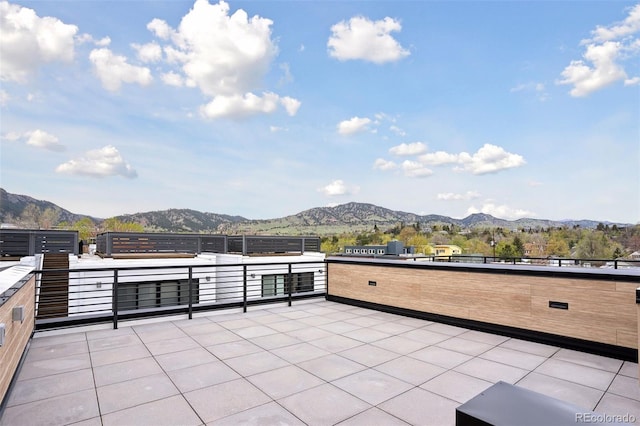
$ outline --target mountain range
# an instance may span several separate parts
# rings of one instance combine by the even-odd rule
[[[512,220],[500,219],[484,213],[472,214],[462,219],[433,214],[425,215],[393,210],[367,203],[350,202],[332,207],[317,207],[292,215],[280,218],[260,220],[252,220],[239,216],[204,212],[188,209],[171,209],[116,216],[120,221],[140,223],[149,231],[166,232],[203,232],[233,234],[305,235],[333,235],[345,232],[374,230],[374,226],[383,231],[401,224],[412,225],[417,223],[424,228],[435,225],[455,225],[463,228],[486,227],[501,227],[511,229],[546,228],[550,227],[575,226],[586,228],[595,228],[599,223],[612,224],[593,220],[567,220],[561,221],[527,218]],[[59,213],[59,220],[71,223],[86,217],[99,224],[104,219],[73,213],[51,202],[37,199],[24,195],[12,194],[0,188],[0,220],[4,223],[14,223],[30,203],[36,206],[41,210],[53,209]],[[631,224],[615,224],[619,226],[628,226]]]

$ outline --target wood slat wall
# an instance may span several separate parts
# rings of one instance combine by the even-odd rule
[[[0,306],[0,323],[4,323],[6,328],[5,343],[0,349],[0,402],[4,399],[6,393],[24,350],[32,334],[34,327],[34,323],[35,277],[33,277],[19,289],[17,293],[13,294],[10,299]],[[12,321],[12,309],[16,306],[24,306],[25,310],[25,317],[22,323]]]
[[[630,348],[638,349],[638,314],[634,294],[639,283],[617,281],[605,279],[579,279],[503,273],[407,268],[387,266],[328,263],[328,295],[342,297],[396,307],[548,333]],[[549,301],[568,303],[568,310],[549,308]],[[376,281],[376,286],[369,285],[369,281]]]

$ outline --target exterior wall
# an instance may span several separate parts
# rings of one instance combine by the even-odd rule
[[[5,325],[6,329],[5,334],[5,344],[0,347],[0,402],[4,398],[23,353],[26,346],[32,334],[34,327],[34,304],[35,278],[32,276],[22,287],[0,306],[0,323]],[[12,309],[17,306],[24,306],[25,312],[25,317],[22,323],[12,321]]]
[[[307,253],[294,259],[290,257],[281,258],[276,256],[270,257],[264,257],[246,258],[244,262],[247,266],[247,283],[248,291],[247,295],[248,299],[258,299],[262,297],[262,277],[265,275],[285,275],[289,273],[288,265],[284,264],[277,264],[285,261],[317,261],[319,264],[293,264],[291,272],[294,274],[308,272],[313,272],[315,277],[319,274],[325,277],[326,266],[324,263],[324,254],[320,253]],[[269,265],[259,265],[251,266],[251,263],[272,263]],[[252,273],[255,277],[251,277]],[[314,281],[317,281],[317,277]]]
[[[357,264],[330,260],[328,264],[328,295],[430,313],[547,333],[629,348],[638,348],[638,315],[634,297],[639,277],[599,273],[590,278],[581,270],[573,275],[567,269],[562,273],[544,273],[532,270],[528,273],[520,266],[511,268],[459,266],[411,265],[417,267],[402,267],[400,262],[386,264],[361,262]],[[568,303],[568,309],[549,308],[549,301]]]
[[[262,275],[288,274],[288,265],[278,263],[309,261],[317,261],[319,264],[305,265],[293,265],[292,273],[325,271],[324,253],[306,253],[298,256],[261,256],[251,257],[234,254],[203,254],[191,259],[161,259],[127,260],[103,259],[74,261],[70,262],[69,295],[69,316],[79,315],[111,313],[112,309],[113,268],[133,268],[137,267],[141,269],[120,270],[118,274],[118,284],[188,279],[188,268],[192,266],[192,278],[199,281],[199,304],[237,302],[243,300],[243,265],[247,265],[247,299],[257,299],[262,297]],[[105,270],[89,270],[101,268]]]
[[[455,255],[462,254],[462,249],[459,247],[455,245],[437,245],[433,247],[432,253],[437,256],[450,256]]]
[[[92,262],[70,263],[70,269],[75,270],[69,274],[69,316],[85,314],[111,313],[112,309],[113,270],[95,271],[82,269],[109,268],[131,268],[140,267],[141,269],[121,270],[118,274],[118,283],[123,284],[141,282],[176,280],[184,280],[188,278],[188,266],[193,267],[192,274],[192,279],[198,279],[200,292],[204,296],[200,298],[200,303],[216,302],[216,281],[219,274],[215,265],[210,265],[216,263],[216,256],[207,256],[196,259],[168,259],[122,260],[102,259]],[[236,262],[242,261],[240,256],[230,256],[235,258]],[[87,306],[87,300],[91,301],[91,305]],[[144,269],[155,266],[160,268]],[[166,265],[166,270],[160,267]]]

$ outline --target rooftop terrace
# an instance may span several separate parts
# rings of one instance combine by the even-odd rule
[[[348,305],[317,298],[296,302],[292,307],[284,304],[255,306],[246,313],[235,310],[196,313],[191,321],[184,316],[121,323],[117,330],[104,325],[35,333],[9,400],[0,425],[80,424],[85,425],[135,425],[268,424],[350,425],[455,424],[455,408],[496,382],[505,381],[602,413],[627,415],[640,420],[640,390],[637,364],[629,362]]]

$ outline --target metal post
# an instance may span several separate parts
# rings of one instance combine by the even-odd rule
[[[247,311],[247,265],[243,265],[243,312],[246,313]]]
[[[292,306],[292,289],[293,285],[292,274],[292,265],[293,264],[289,263],[288,268],[288,275],[287,279],[288,283],[288,307]]]
[[[325,268],[325,300],[328,300],[329,290],[329,268],[328,263],[325,258],[324,264]]]
[[[188,272],[188,319],[192,320],[193,302],[193,296],[192,279],[193,273],[192,268],[194,267],[190,266],[189,265]]]
[[[112,298],[113,320],[113,328],[118,330],[118,270],[114,268],[114,276],[112,288]]]

